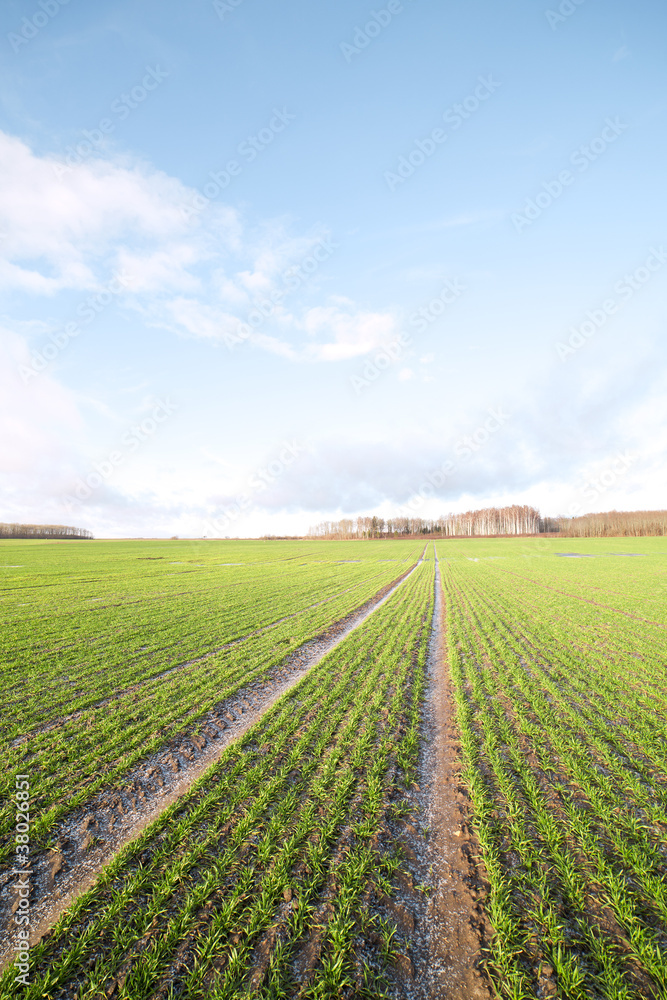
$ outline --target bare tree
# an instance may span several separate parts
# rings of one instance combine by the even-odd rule
[[[667,535],[667,511],[610,512],[572,517],[542,518],[538,510],[530,506],[512,505],[500,508],[487,508],[455,514],[451,513],[432,520],[418,518],[398,517],[385,520],[377,517],[359,517],[354,521],[325,522],[309,530],[309,537],[334,538],[381,538],[432,535],[442,537],[475,537],[533,535],[544,533],[557,533],[570,537],[637,536]]]
[[[613,511],[609,512],[590,514],[572,518],[561,517],[557,519],[561,534],[571,537],[588,537],[625,536],[634,537],[667,535],[667,511],[642,511],[624,512]]]
[[[95,536],[87,529],[58,525],[30,525],[14,523],[0,523],[0,538],[13,539],[49,538],[56,539],[91,539]]]

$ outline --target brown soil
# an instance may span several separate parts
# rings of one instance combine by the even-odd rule
[[[485,893],[484,873],[478,865],[479,848],[471,830],[469,802],[459,778],[459,757],[451,685],[446,664],[444,605],[439,569],[436,563],[436,599],[429,656],[429,686],[424,715],[424,747],[418,782],[411,793],[415,814],[394,826],[406,858],[396,895],[385,905],[405,946],[399,949],[395,995],[416,1000],[487,1000],[494,995],[484,968],[484,942],[491,932],[483,908]]]

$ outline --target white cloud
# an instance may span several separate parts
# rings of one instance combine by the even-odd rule
[[[249,313],[261,302],[264,317],[249,339],[258,347],[292,360],[336,362],[367,353],[396,334],[396,318],[390,313],[357,308],[354,304],[330,296],[325,305],[308,305],[307,298],[318,293],[318,271],[338,245],[327,245],[323,230],[294,236],[283,219],[252,228],[232,207],[214,203],[193,218],[184,210],[195,193],[179,181],[145,163],[97,157],[65,171],[53,156],[38,156],[20,139],[0,133],[0,257],[0,286],[26,295],[55,297],[65,291],[99,289],[116,274],[127,275],[127,283],[118,301],[137,310],[148,324],[191,337],[221,339],[247,321]],[[325,253],[309,257],[321,243]],[[307,260],[315,265],[301,270]]]
[[[220,339],[224,332],[234,333],[238,325],[238,317],[228,313],[215,306],[211,306],[193,298],[178,297],[166,302],[165,307],[172,325],[177,329],[194,337]]]
[[[247,338],[253,347],[299,363],[338,363],[376,350],[392,340],[400,329],[398,315],[321,291],[324,269],[290,282],[324,233],[293,234],[284,220],[253,227],[233,209],[214,203],[189,223],[181,211],[193,193],[175,179],[138,162],[94,160],[57,178],[51,158],[37,156],[18,140],[0,136],[0,283],[24,298],[32,316],[37,298],[48,298],[49,323],[9,321],[0,333],[0,477],[4,500],[0,519],[63,520],[61,496],[104,455],[104,444],[93,440],[79,411],[113,440],[122,432],[127,411],[120,417],[102,400],[70,393],[47,369],[24,383],[18,369],[30,359],[28,344],[55,331],[58,298],[64,299],[63,317],[71,318],[73,291],[99,289],[120,269],[133,279],[116,297],[150,324],[189,337],[219,341],[245,323],[258,302],[274,302]],[[655,358],[638,359],[635,340],[633,359],[609,352],[603,366],[583,352],[575,364],[555,367],[545,382],[527,385],[513,407],[512,421],[470,458],[459,462],[432,502],[436,513],[460,502],[482,505],[494,496],[529,497],[550,513],[608,465],[620,449],[631,449],[638,459],[600,500],[601,506],[664,506],[657,493],[665,487],[664,455],[667,444],[667,386],[654,380]],[[351,513],[404,503],[429,473],[455,454],[458,441],[485,419],[484,406],[452,424],[445,395],[426,428],[408,413],[377,422],[377,438],[363,442],[346,421],[334,441],[319,439],[271,490],[256,496],[252,525],[279,525],[279,518],[314,517],[337,511]],[[197,532],[216,490],[234,491],[252,469],[227,468],[181,444],[176,423],[135,458],[128,456],[117,476],[95,492],[72,521],[94,530],[143,534]],[[198,445],[216,449],[220,439],[215,427],[202,424]],[[417,377],[410,367],[397,375],[402,381]],[[126,381],[135,387],[140,375],[133,367]],[[431,365],[433,355],[423,354],[420,365]],[[424,368],[417,368],[420,379],[431,381]]]
[[[349,359],[366,353],[390,341],[399,331],[397,318],[388,312],[377,312],[345,310],[335,305],[315,307],[307,311],[302,321],[302,325],[309,338],[323,337],[334,338],[323,343],[307,345],[304,356],[314,360],[336,361]]]
[[[187,224],[179,210],[186,190],[176,179],[142,165],[129,166],[96,159],[58,176],[56,159],[37,156],[19,139],[0,133],[0,228],[5,234],[0,250],[5,265],[1,276],[5,283],[48,294],[64,289],[93,288],[100,271],[117,265],[118,252],[127,236],[163,242],[178,233],[186,234]]]
[[[187,269],[199,263],[200,256],[194,246],[183,243],[174,243],[168,247],[149,253],[143,253],[120,247],[117,256],[118,269],[131,277],[131,290],[133,294],[159,292],[167,288],[190,292],[200,290],[202,281]]]
[[[12,497],[48,494],[49,486],[62,466],[70,461],[76,449],[75,441],[83,425],[73,394],[48,375],[33,379],[26,385],[20,375],[20,365],[29,365],[30,359],[26,338],[17,332],[0,327],[0,456],[0,481],[5,502],[11,502]]]

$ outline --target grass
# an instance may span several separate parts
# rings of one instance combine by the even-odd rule
[[[474,843],[487,889],[483,904],[492,929],[486,963],[496,995],[517,1000],[551,995],[568,1000],[667,1000],[667,542],[662,539],[517,539],[438,541],[444,594],[446,638],[463,782],[469,795]],[[374,910],[373,900],[391,893],[403,861],[385,831],[411,808],[410,788],[419,762],[435,570],[431,545],[426,558],[396,592],[268,711],[189,791],[119,855],[31,953],[31,984],[24,997],[131,1000],[242,996],[324,998],[397,996],[396,979],[387,974],[404,937]],[[200,718],[205,706],[253,678],[260,682],[288,651],[358,605],[411,566],[424,548],[421,543],[194,543],[170,542],[67,548],[67,568],[37,542],[5,561],[29,569],[22,584],[5,587],[12,622],[29,615],[20,642],[5,638],[10,711],[6,734],[19,732],[22,705],[33,729],[30,743],[7,749],[7,785],[12,788],[14,771],[36,771],[43,812],[35,831],[44,836],[57,817],[56,781],[64,775],[67,808],[187,722]],[[39,725],[59,714],[73,677],[86,704],[69,724],[39,734]],[[126,755],[115,761],[122,732],[92,707],[95,699],[114,691],[128,735]],[[83,602],[101,588],[105,569],[106,607],[82,613]],[[33,697],[17,680],[34,656],[28,677],[44,685]],[[0,980],[0,1000],[17,994],[11,971]],[[166,665],[179,667],[167,678],[157,678]],[[86,635],[76,637],[77,613]]]
[[[0,810],[0,863],[9,855],[13,814],[7,801],[17,773],[30,772],[35,822],[32,832],[33,849],[45,848],[57,823],[108,785],[117,784],[137,763],[201,720],[211,708],[251,683],[262,682],[287,655],[368,600],[415,562],[424,546],[410,542],[357,552],[359,546],[342,543],[317,543],[151,542],[65,544],[30,542],[2,542],[0,571],[3,605],[0,652],[2,658],[3,706],[0,740],[5,764],[0,786],[5,804]],[[354,557],[359,563],[341,562]]]
[[[667,834],[667,779],[665,731],[667,693],[664,592],[660,588],[665,547],[663,540],[605,539],[567,544],[565,551],[587,551],[597,558],[577,560],[555,556],[564,543],[543,542],[537,551],[527,543],[438,545],[447,600],[449,655],[462,743],[463,773],[474,807],[474,821],[489,882],[488,913],[495,932],[491,958],[496,989],[502,997],[531,998],[542,983],[541,970],[547,965],[560,997],[667,998],[667,914],[665,838]],[[607,552],[645,552],[631,560]],[[647,599],[639,605],[636,593],[644,591]]]
[[[169,810],[104,872],[94,889],[81,898],[32,954],[33,978],[26,997],[78,995],[79,1000],[103,995],[115,984],[115,996],[137,999],[176,989],[179,996],[236,997],[251,988],[264,996],[288,995],[297,986],[301,950],[310,943],[316,949],[317,967],[301,976],[304,997],[334,997],[353,987],[367,989],[375,973],[357,959],[356,936],[362,923],[370,885],[394,872],[392,860],[385,861],[376,840],[393,790],[411,782],[418,749],[419,710],[433,596],[434,563],[426,560],[383,606],[333,651],[237,742],[189,793]],[[14,992],[9,972],[0,986],[0,997]],[[313,917],[320,921],[321,933],[311,941]]]

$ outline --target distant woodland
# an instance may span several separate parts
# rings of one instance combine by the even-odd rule
[[[11,539],[90,539],[94,536],[89,530],[60,525],[31,525],[12,523],[0,523],[0,538]]]
[[[433,520],[404,517],[385,519],[378,517],[362,517],[323,522],[309,530],[308,537],[336,539],[375,538],[393,538],[403,536],[475,537],[556,534],[566,537],[641,536],[667,535],[667,511],[608,512],[574,517],[542,518],[537,508],[513,505],[508,507],[480,509],[459,514],[448,514]]]
[[[448,514],[436,519],[401,517],[385,519],[376,516],[323,522],[309,529],[308,538],[331,539],[374,539],[422,536],[459,537],[518,536],[545,534],[584,538],[593,537],[622,537],[667,536],[667,511],[646,511],[593,513],[570,518],[566,517],[543,518],[537,509],[529,506],[512,505],[500,508],[486,508],[458,514]],[[0,523],[0,539],[93,539],[92,532],[77,527],[58,525],[30,525],[14,523]]]
[[[561,530],[561,534],[566,534],[570,537],[590,537],[623,536],[634,537],[667,535],[667,511],[658,511],[610,512],[584,515],[569,519],[558,519],[564,526]]]

